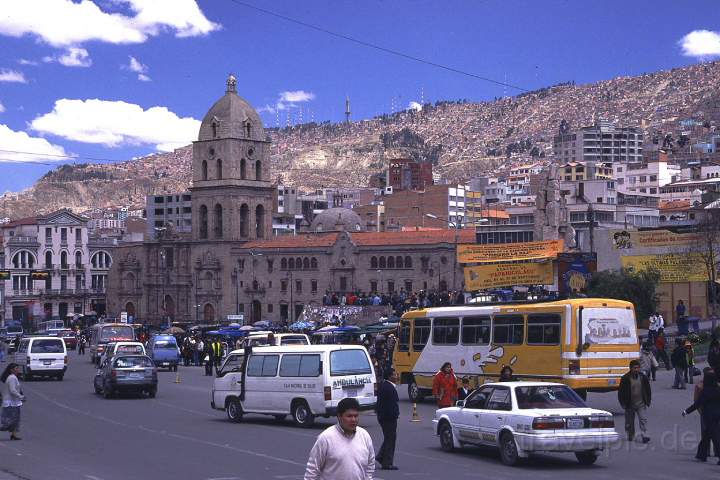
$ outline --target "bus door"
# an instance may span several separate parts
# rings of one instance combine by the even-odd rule
[[[562,370],[562,357],[561,338],[562,314],[553,312],[527,313],[527,331],[526,342],[528,346],[528,352],[532,352],[532,362],[526,365],[522,370],[531,375],[540,375],[539,380],[545,378],[551,381],[559,381],[564,372]]]
[[[410,372],[414,363],[410,352],[410,348],[412,325],[411,320],[405,319],[400,321],[396,351],[393,354],[393,363],[396,370],[403,376],[406,372]],[[407,383],[405,380],[405,382],[401,381],[401,383]]]

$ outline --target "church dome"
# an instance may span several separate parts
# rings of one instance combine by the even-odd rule
[[[202,121],[198,137],[199,141],[211,140],[221,138],[234,138],[264,141],[266,140],[262,121],[253,107],[244,99],[237,94],[237,79],[231,74],[226,81],[226,93],[209,110]]]
[[[310,229],[313,232],[336,231],[345,231],[352,232],[363,231],[364,229],[360,216],[352,210],[346,208],[338,207],[326,210],[317,215],[311,224]]]

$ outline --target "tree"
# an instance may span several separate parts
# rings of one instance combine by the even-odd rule
[[[688,253],[692,255],[696,255],[700,260],[705,270],[708,287],[708,303],[710,307],[710,312],[712,317],[717,317],[720,312],[720,298],[717,280],[718,264],[720,260],[720,209],[703,209],[698,213],[697,236],[688,249]]]
[[[586,290],[587,296],[602,298],[610,298],[629,301],[634,304],[637,319],[646,319],[656,311],[659,299],[656,292],[660,279],[660,273],[656,270],[652,269],[635,271],[634,269],[625,269],[597,272],[593,274]]]

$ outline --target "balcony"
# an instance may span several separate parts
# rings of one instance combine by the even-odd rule
[[[26,297],[36,297],[42,294],[42,289],[13,289],[11,295],[12,297],[8,296],[10,300]]]
[[[25,246],[39,246],[39,242],[37,236],[13,236],[8,238],[8,245]]]

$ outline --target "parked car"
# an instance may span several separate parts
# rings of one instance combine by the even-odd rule
[[[580,464],[589,465],[595,462],[600,452],[618,440],[619,436],[614,427],[614,420],[611,413],[591,408],[570,388],[563,384],[543,382],[508,382],[485,384],[473,392],[466,400],[457,402],[456,406],[437,410],[433,420],[435,434],[439,435],[441,447],[446,451],[458,449],[467,444],[494,446],[499,448],[502,462],[507,465],[514,465],[531,453],[546,452],[573,452]]]
[[[177,371],[178,365],[181,359],[181,353],[176,338],[172,335],[167,335],[159,334],[151,337],[147,343],[147,355],[150,356],[159,368],[165,367],[172,371]]]
[[[67,369],[68,359],[66,346],[63,340],[57,337],[40,336],[36,337],[29,337],[23,338],[20,342],[17,350],[14,355],[14,362],[20,366],[23,379],[28,380],[36,376],[53,377],[62,380]]]
[[[133,392],[147,395],[151,398],[155,398],[157,391],[157,371],[151,358],[145,355],[118,355],[110,359],[105,360],[97,371],[94,380],[95,394],[102,394],[106,398],[111,398],[120,392]]]

